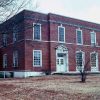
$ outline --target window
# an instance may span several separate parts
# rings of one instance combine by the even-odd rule
[[[18,51],[14,51],[13,54],[13,67],[18,67]]]
[[[89,33],[91,34],[91,45],[94,45],[92,46],[96,45],[96,33],[94,32]]]
[[[64,59],[61,59],[61,62],[60,62],[62,66],[64,63]]]
[[[58,40],[61,42],[65,42],[65,28],[61,26],[58,26]]]
[[[40,50],[33,50],[33,66],[42,66],[42,51]]]
[[[92,67],[96,67],[96,53],[92,53],[91,56],[91,65]]]
[[[3,68],[6,68],[7,66],[7,54],[4,54],[3,57]]]
[[[91,53],[91,66],[92,70],[96,70],[98,66],[98,54],[96,52],[92,52],[94,53]]]
[[[84,53],[81,51],[80,51],[76,53],[76,66],[79,71],[83,70],[84,64]]]
[[[7,35],[8,34],[4,33],[3,32],[2,37],[3,46],[7,46]]]
[[[19,41],[18,40],[18,26],[17,25],[13,27],[13,42]]]
[[[41,40],[41,25],[39,24],[34,24],[33,29],[33,39],[36,40]]]
[[[78,29],[76,31],[76,38],[77,44],[83,44],[83,41],[82,30]]]

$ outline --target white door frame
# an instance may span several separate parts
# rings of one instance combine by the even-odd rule
[[[61,45],[57,47],[56,50],[56,72],[57,70],[57,60],[58,54],[64,54],[65,55],[64,58],[66,62],[65,61],[65,65],[66,67],[65,72],[68,72],[69,71],[68,62],[68,50],[65,46]]]

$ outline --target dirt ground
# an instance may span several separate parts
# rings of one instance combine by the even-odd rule
[[[81,83],[80,80],[80,76],[76,76],[58,75],[49,75],[51,76],[34,77],[30,78],[18,79],[12,78],[14,79],[0,79],[0,100],[100,100],[100,75],[92,76],[88,76],[86,82],[87,83]]]

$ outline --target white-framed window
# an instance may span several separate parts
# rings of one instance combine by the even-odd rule
[[[81,51],[77,51],[76,54],[76,70],[81,71],[83,71],[85,62],[85,53]]]
[[[98,53],[94,52],[92,52],[91,54],[90,52],[90,57],[91,63],[90,61],[91,66],[91,70],[94,71],[98,71]]]
[[[6,68],[7,66],[7,54],[4,54],[3,57],[3,68]]]
[[[61,42],[65,42],[65,27],[61,26],[58,26],[58,41]]]
[[[8,34],[4,33],[3,32],[2,37],[3,46],[7,46],[7,35]]]
[[[13,42],[19,41],[18,40],[18,32],[19,30],[17,25],[16,24],[13,28]]]
[[[42,67],[42,51],[40,50],[33,50],[33,66],[38,67]]]
[[[36,40],[41,40],[41,24],[37,23],[33,23],[33,39]]]
[[[82,30],[78,29],[76,29],[76,41],[78,45],[82,45],[83,43],[83,35]]]
[[[92,46],[96,45],[96,34],[93,30],[93,32],[90,32],[91,38],[91,45],[94,45]]]
[[[17,50],[13,52],[13,67],[18,67],[18,51]]]

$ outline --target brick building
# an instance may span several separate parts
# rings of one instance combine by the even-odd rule
[[[78,73],[80,67],[83,70],[85,66],[87,70],[92,73],[99,73],[100,71],[100,24],[93,23],[68,17],[63,16],[50,13],[48,14],[43,14],[41,13],[24,10],[7,21],[1,24],[0,27],[0,40],[1,38],[0,45],[0,70],[1,74],[3,72],[8,75],[9,74],[13,74],[14,77],[24,77],[41,75],[47,73],[55,73],[53,72],[62,73]]]

